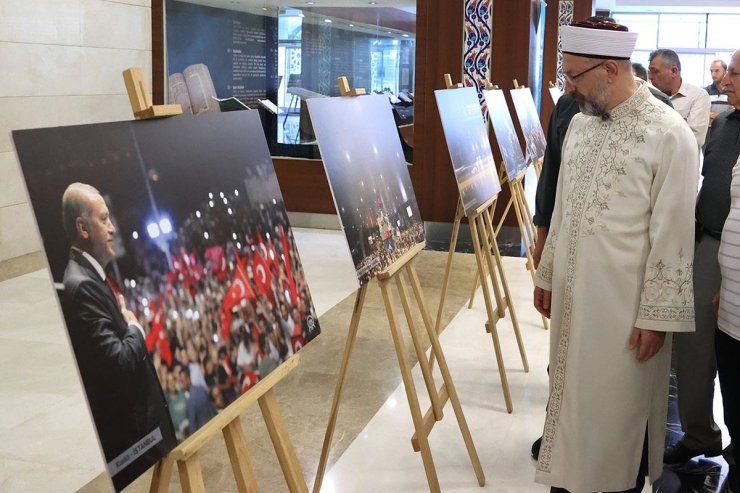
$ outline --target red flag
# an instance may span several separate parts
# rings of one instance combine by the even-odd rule
[[[223,246],[217,245],[206,249],[204,254],[206,259],[210,262],[211,268],[216,278],[221,282],[225,282],[228,272],[225,253]]]
[[[269,265],[259,252],[255,252],[252,259],[252,270],[254,279],[259,291],[267,297],[271,299],[273,298],[271,287],[272,281],[272,274]]]
[[[301,348],[302,349],[305,344],[305,342],[304,338],[300,335],[296,335],[291,337],[291,346],[292,348],[294,353],[298,352]]]
[[[259,373],[254,372],[250,371],[245,371],[244,374],[240,393],[243,394],[245,393],[253,386],[258,382],[260,377]]]
[[[223,341],[228,342],[230,339],[230,329],[231,325],[232,317],[230,309],[226,310],[222,307],[220,314],[221,329],[221,333]]]
[[[158,345],[161,359],[171,368],[173,359],[166,331],[164,328],[164,313],[163,302],[160,298],[158,309],[153,303],[151,307],[152,311],[152,319],[150,325],[151,329],[146,338],[146,346],[149,353],[153,350],[156,344]]]
[[[229,311],[235,306],[239,304],[244,299],[256,300],[256,296],[247,277],[246,271],[241,264],[241,259],[237,258],[237,265],[232,283],[223,300],[222,304],[222,308]]]
[[[279,228],[279,235],[280,235],[283,248],[285,265],[291,296],[293,303],[297,303],[298,299],[298,295],[295,283],[292,272],[292,268],[289,245],[287,237],[281,225]]]

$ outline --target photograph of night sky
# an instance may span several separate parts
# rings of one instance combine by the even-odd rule
[[[339,217],[347,240],[360,284],[364,284],[390,265],[415,245],[424,241],[424,229],[388,97],[383,95],[352,97],[316,98],[307,101],[322,158]]]
[[[487,131],[476,89],[472,87],[436,90],[435,96],[460,195],[467,216],[495,197],[501,190],[491,149]]]
[[[526,170],[527,162],[522,152],[521,146],[515,130],[513,122],[506,103],[503,90],[498,89],[486,90],[483,93],[487,104],[489,116],[500,151],[503,158],[508,179],[511,181],[515,180],[520,174]]]

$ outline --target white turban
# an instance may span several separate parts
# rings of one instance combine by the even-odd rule
[[[571,26],[561,26],[560,31],[562,52],[579,56],[594,58],[625,59],[629,59],[633,52],[637,41],[638,33],[623,31]]]

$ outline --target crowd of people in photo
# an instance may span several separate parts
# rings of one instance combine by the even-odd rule
[[[174,237],[164,241],[141,238],[133,241],[134,256],[139,268],[135,270],[144,274],[125,279],[123,288],[128,306],[134,310],[147,335],[147,344],[165,394],[178,439],[182,440],[252,387],[319,333],[318,322],[282,204],[276,200],[252,206],[235,191],[230,195],[212,196],[187,218]]]
[[[382,211],[368,219],[367,223],[362,231],[367,237],[358,239],[360,243],[352,248],[352,256],[355,261],[357,275],[361,282],[366,282],[378,272],[389,266],[415,245],[424,240],[424,233],[423,222],[412,218],[405,221],[402,227],[402,220],[398,219],[400,213],[388,214]]]

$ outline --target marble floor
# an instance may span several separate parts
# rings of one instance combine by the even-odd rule
[[[466,307],[473,275],[474,260],[470,254],[456,254],[442,324],[446,328],[440,338],[486,477],[486,486],[478,486],[450,405],[446,405],[444,419],[436,424],[430,435],[430,443],[442,491],[543,492],[546,488],[533,483],[534,463],[529,456],[531,442],[541,434],[547,391],[548,332],[544,330],[531,302],[532,284],[521,258],[503,258],[530,365],[529,373],[523,371],[509,317],[497,323],[514,407],[512,414],[506,412],[491,337],[484,329],[485,310],[479,289],[472,310]],[[0,282],[0,369],[5,378],[0,381],[0,492],[110,491],[90,419],[46,269]],[[419,492],[428,490],[420,455],[411,449],[412,424],[377,283],[372,284],[367,296],[322,492]],[[275,388],[308,485],[313,483],[357,284],[343,235],[335,231],[295,229],[295,234],[314,302],[319,313],[322,335],[302,351],[301,366]],[[258,411],[254,408],[241,417],[262,491],[287,491]],[[659,491],[715,491],[726,466],[720,458],[702,478],[707,463],[696,462],[698,470],[671,472]],[[223,444],[215,439],[206,446],[201,457],[207,491],[236,491]],[[426,251],[415,261],[428,306],[436,314],[446,253]],[[149,473],[126,489],[133,492],[148,491]],[[414,370],[417,392],[424,394],[418,365]],[[718,395],[715,404],[717,420],[721,422],[721,402]],[[173,474],[171,490],[179,489],[179,478]],[[407,353],[415,360],[408,338]],[[420,399],[425,410],[429,399]]]

